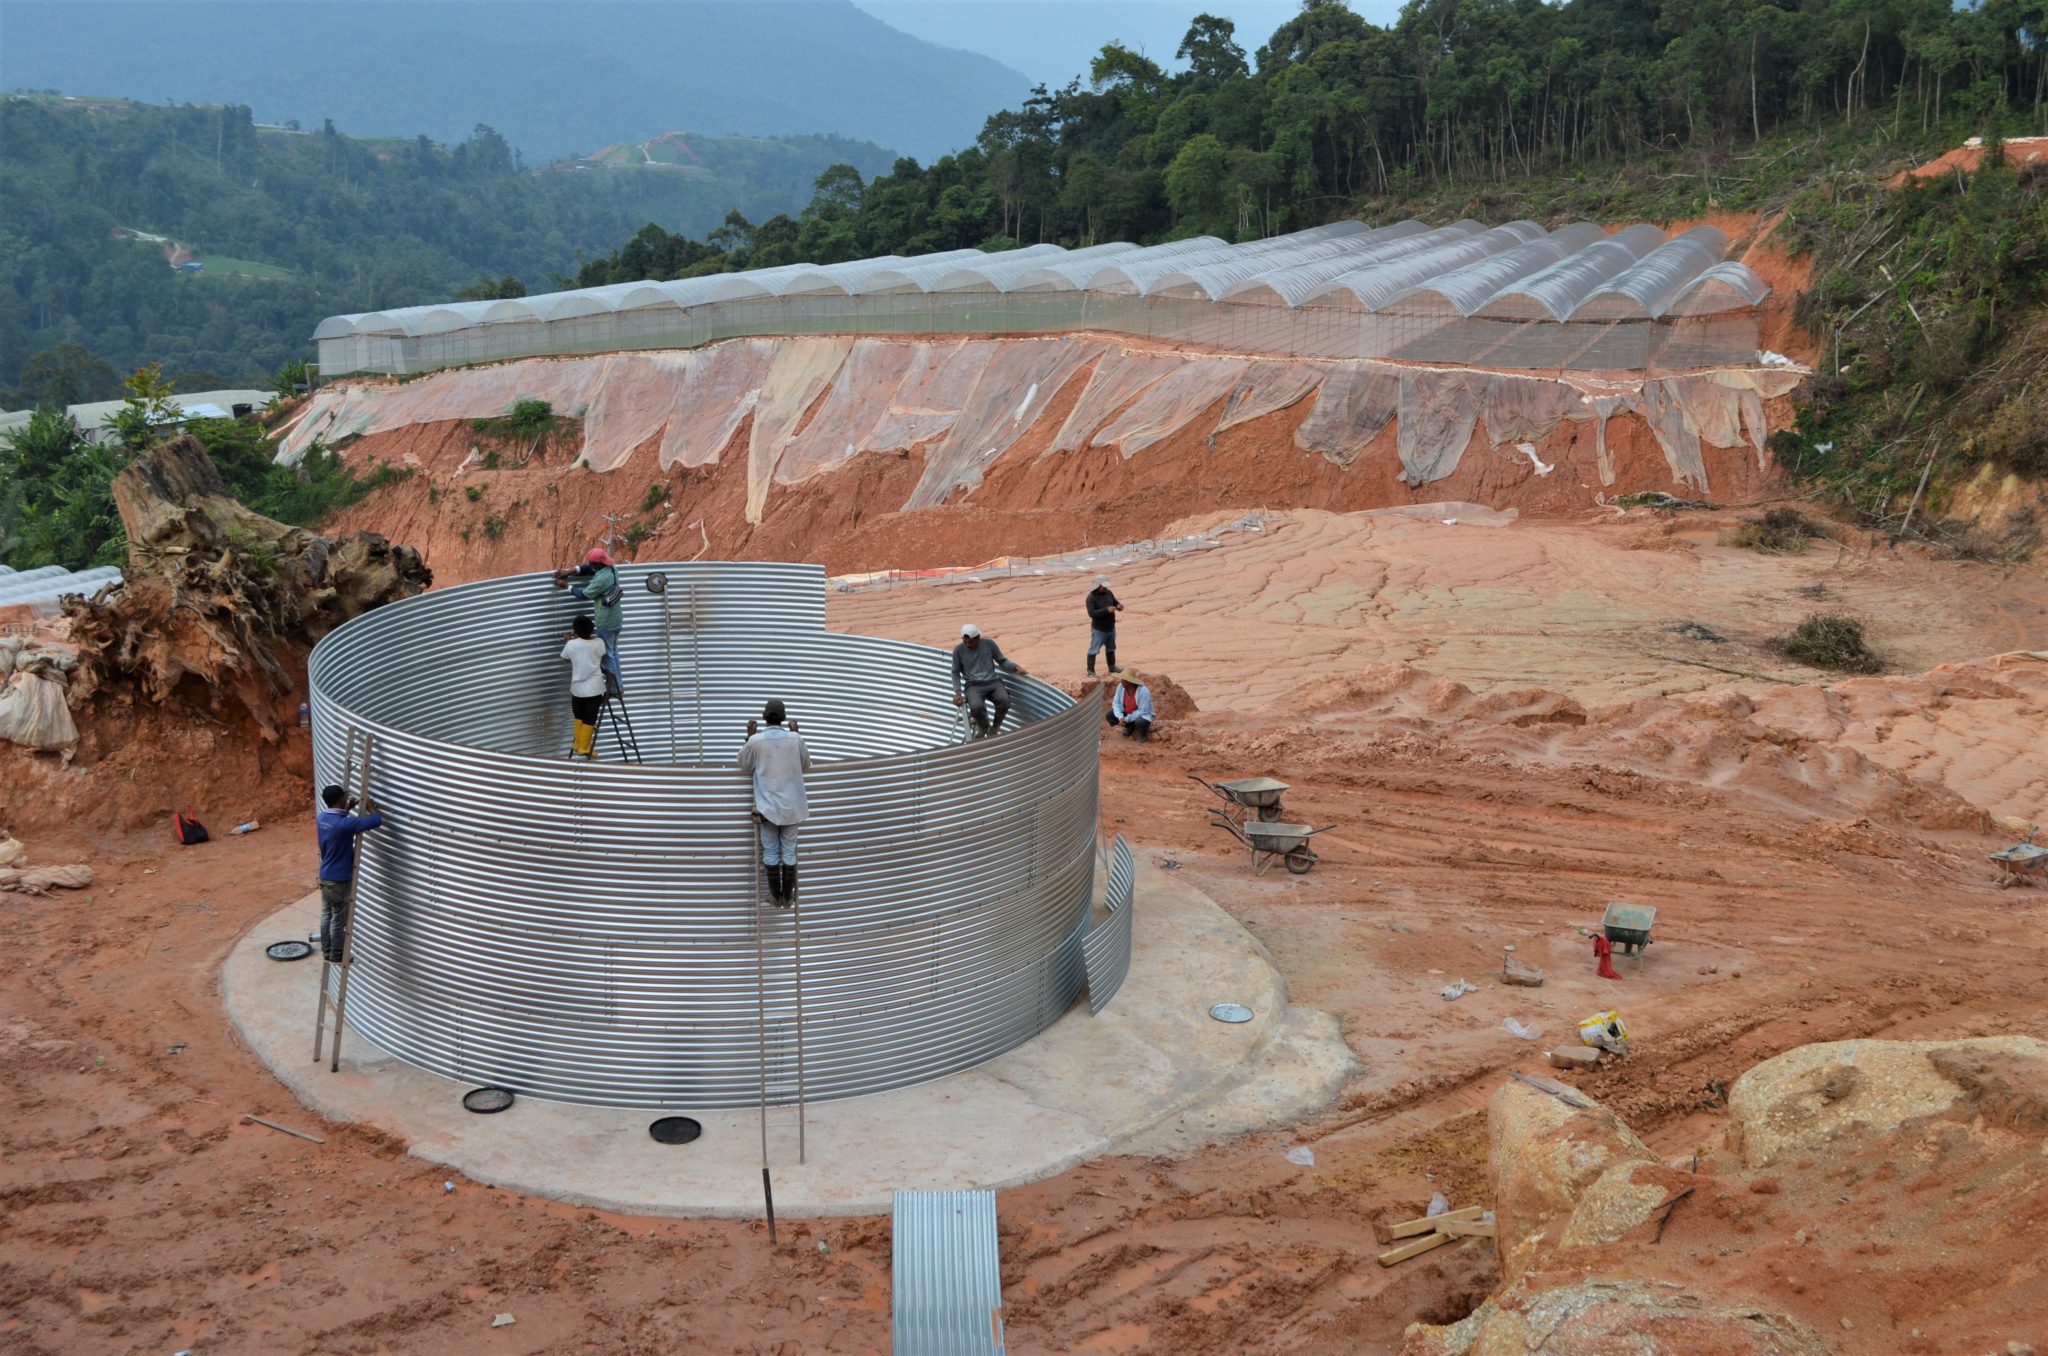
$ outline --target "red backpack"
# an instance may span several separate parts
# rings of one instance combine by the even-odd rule
[[[195,818],[184,812],[177,812],[174,817],[174,832],[179,844],[189,846],[209,841],[210,835],[204,826]]]

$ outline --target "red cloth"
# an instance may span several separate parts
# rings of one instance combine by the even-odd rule
[[[1621,976],[1614,970],[1611,962],[1612,944],[1604,935],[1596,935],[1592,937],[1594,953],[1598,962],[1596,974],[1600,977],[1618,980]]]
[[[1128,716],[1134,714],[1137,709],[1138,701],[1135,687],[1126,683],[1121,689],[1123,715]]]

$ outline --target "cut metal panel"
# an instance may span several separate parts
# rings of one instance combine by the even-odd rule
[[[1116,994],[1128,974],[1132,949],[1134,890],[1134,861],[1126,841],[1119,835],[1113,842],[1105,902],[1109,915],[1090,930],[1083,942],[1091,1012],[1099,1014]]]
[[[950,1191],[896,1191],[892,1198],[892,1323],[894,1356],[1001,1356],[1005,1352],[995,1191],[985,1189]]]
[[[1061,1016],[1087,984],[1082,947],[1094,887],[1099,717],[1033,677],[1012,679],[1012,725],[997,739],[953,747],[948,654],[924,646],[825,631],[821,566],[700,562],[624,567],[622,658],[629,710],[647,764],[568,763],[569,715],[560,639],[580,604],[539,574],[483,581],[388,604],[331,632],[310,659],[317,784],[339,781],[350,728],[377,732],[371,793],[391,815],[361,867],[351,1014],[362,1034],[399,1057],[450,1077],[484,1075],[525,1095],[618,1107],[751,1105],[759,1080],[753,905],[756,872],[749,781],[734,765],[745,727],[769,695],[784,699],[814,754],[801,847],[806,1089],[812,1099],[857,1095],[946,1075],[1013,1048]],[[795,917],[773,910],[766,920],[770,1061],[793,1055]],[[794,1078],[770,1077],[769,1100],[794,1101]],[[666,595],[646,593],[645,575],[667,573]]]

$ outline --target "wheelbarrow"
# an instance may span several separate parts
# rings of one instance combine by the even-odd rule
[[[1212,784],[1190,773],[1190,778],[1213,792],[1230,805],[1244,812],[1240,819],[1247,820],[1254,818],[1266,822],[1278,822],[1282,816],[1281,797],[1291,784],[1269,777],[1244,778]]]
[[[1290,874],[1306,874],[1319,859],[1307,841],[1315,835],[1336,828],[1334,824],[1313,828],[1307,825],[1281,822],[1248,821],[1241,823],[1220,810],[1210,810],[1214,822],[1226,829],[1249,849],[1254,875],[1261,875],[1275,858],[1281,860]]]
[[[2000,877],[1996,883],[2000,890],[2015,885],[2033,885],[2048,882],[2048,848],[2034,844],[2031,832],[2025,841],[1988,855],[1988,859],[1999,867]]]
[[[1617,950],[1635,957],[1638,970],[1642,968],[1644,951],[1651,942],[1651,931],[1657,912],[1656,907],[1616,901],[1608,903],[1602,921],[1603,934]]]

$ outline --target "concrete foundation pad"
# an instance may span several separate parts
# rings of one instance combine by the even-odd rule
[[[810,1105],[801,1164],[796,1108],[770,1107],[768,1145],[778,1216],[886,1213],[892,1190],[1013,1186],[1116,1152],[1172,1153],[1306,1114],[1331,1100],[1355,1066],[1333,1018],[1287,1005],[1284,982],[1261,946],[1223,909],[1175,876],[1145,865],[1140,853],[1131,972],[1118,995],[1100,1016],[1081,1003],[1035,1040],[966,1073],[889,1093]],[[760,1116],[752,1109],[621,1111],[523,1099],[502,1114],[477,1116],[460,1107],[464,1085],[409,1066],[348,1030],[339,1073],[312,1058],[312,1034],[320,961],[276,962],[263,947],[318,931],[317,893],[281,909],[241,939],[223,966],[222,989],[228,1013],[242,1036],[305,1106],[335,1121],[366,1123],[408,1139],[411,1152],[484,1183],[622,1213],[756,1218],[762,1211]],[[666,1114],[691,1114],[704,1125],[702,1138],[688,1146],[662,1146],[648,1137],[649,1122]],[[1254,1020],[1233,1026],[1209,1018],[1210,1005],[1228,1001],[1252,1007]]]

